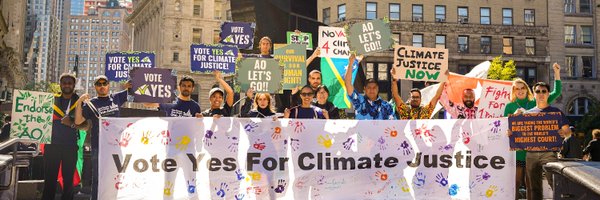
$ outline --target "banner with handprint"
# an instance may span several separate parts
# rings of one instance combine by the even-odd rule
[[[10,138],[21,138],[35,140],[39,141],[41,143],[51,143],[52,124],[52,120],[54,100],[54,95],[50,93],[21,90],[14,90],[12,102],[12,126],[10,130]]]
[[[100,136],[100,172],[99,199],[106,199],[441,199],[514,199],[515,154],[509,151],[509,141],[505,134],[507,127],[507,118],[468,120],[436,120],[380,121],[289,119],[281,120],[246,118],[103,118]]]

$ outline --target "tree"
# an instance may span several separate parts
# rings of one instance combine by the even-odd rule
[[[497,80],[513,80],[516,76],[516,66],[513,60],[508,60],[510,61],[505,62],[502,60],[502,56],[498,56],[493,59],[490,65],[490,67],[488,71],[488,79]]]
[[[580,132],[585,133],[585,141],[584,145],[587,145],[587,142],[592,139],[591,133],[593,129],[600,129],[600,123],[597,122],[600,121],[600,105],[598,105],[598,102],[594,102],[588,113],[587,112],[579,122],[575,122],[574,127],[575,125],[575,132]]]
[[[56,83],[42,81],[40,82],[32,82],[25,85],[24,90],[36,91],[45,92],[55,93],[60,93],[60,85],[59,85]]]

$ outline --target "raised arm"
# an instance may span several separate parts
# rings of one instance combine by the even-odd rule
[[[404,104],[403,100],[402,100],[400,95],[399,94],[397,83],[397,79],[393,78],[393,74],[395,73],[395,69],[393,66],[391,70],[392,78],[391,85],[391,89],[394,100],[395,103],[398,108],[402,105]]]
[[[306,67],[308,67],[311,62],[316,58],[319,57],[320,53],[320,47],[317,47],[311,56],[307,58],[306,63]]]
[[[346,69],[346,73],[344,79],[345,85],[348,95],[352,95],[354,92],[354,88],[352,82],[352,72],[353,64],[356,58],[356,56],[355,54],[351,54],[349,58],[348,68]]]
[[[430,101],[428,105],[433,106],[437,103],[441,96],[444,89],[444,86],[447,80],[445,81],[439,83],[441,84],[438,84],[438,88],[435,95]],[[444,72],[447,77],[449,75],[449,71],[447,70]]]
[[[558,63],[554,63],[553,65],[554,77],[555,81],[553,82],[555,83],[554,86],[553,90],[550,94],[548,99],[548,103],[551,104],[552,103],[561,95],[562,91],[562,83],[560,79],[560,66]]]
[[[225,101],[227,105],[232,106],[233,106],[234,100],[234,92],[227,82],[225,82],[221,76],[221,72],[217,70],[213,71],[213,73],[215,75],[215,79],[219,82],[220,86],[224,88],[224,89],[227,94],[226,101]]]

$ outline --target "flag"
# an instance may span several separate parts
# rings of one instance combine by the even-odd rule
[[[79,131],[80,135],[79,138],[77,142],[78,147],[76,167],[73,178],[73,186],[77,186],[81,181],[82,176],[83,160],[83,148],[85,140],[87,133],[86,131],[81,130]],[[59,168],[58,179],[61,188],[64,188],[63,185],[62,168],[62,164]]]
[[[350,108],[352,104],[348,97],[347,90],[344,83],[344,78],[348,62],[348,58],[337,58],[321,57],[321,62],[322,84],[326,86],[330,90],[329,101],[331,102],[337,107],[341,109]],[[353,84],[357,73],[358,65],[358,58],[353,65],[352,80]]]

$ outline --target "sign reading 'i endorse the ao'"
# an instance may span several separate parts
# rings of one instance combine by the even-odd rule
[[[427,81],[432,81],[437,82],[444,81],[448,78],[443,72],[448,69],[448,50],[446,49],[427,48],[407,46],[396,45],[394,52],[394,67],[396,68],[394,78],[406,80]]]

